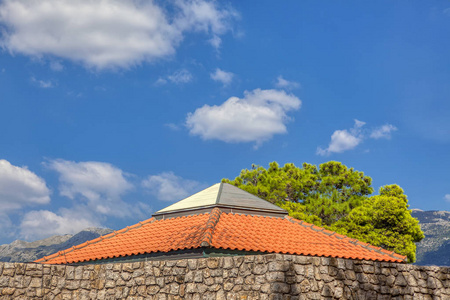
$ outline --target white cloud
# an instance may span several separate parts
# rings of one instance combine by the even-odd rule
[[[363,130],[362,127],[367,123],[354,119],[355,123],[354,127],[348,130],[337,130],[332,134],[330,143],[327,149],[323,149],[319,146],[316,153],[323,156],[328,155],[332,153],[341,153],[345,151],[353,149],[361,143],[367,138],[378,139],[382,138],[389,139],[391,138],[391,133],[397,130],[397,128],[390,124],[386,124],[382,126],[373,128],[374,129]],[[367,149],[366,152],[370,152]]]
[[[182,83],[186,83],[190,82],[193,78],[192,74],[187,70],[186,69],[182,69],[175,72],[171,75],[167,76],[167,79],[174,83],[178,84]]]
[[[444,197],[445,200],[450,203],[450,194],[446,194]]]
[[[370,138],[377,139],[383,138],[390,139],[391,137],[391,132],[395,131],[398,129],[396,127],[390,124],[385,124],[385,125],[378,127],[372,130],[371,135],[370,133]]]
[[[0,238],[10,238],[15,236],[16,232],[16,226],[13,226],[13,225],[8,214],[4,212],[0,212]]]
[[[281,75],[277,77],[277,81],[275,85],[275,86],[279,88],[291,90],[289,89],[295,89],[300,87],[300,84],[296,82],[292,81],[285,80]]]
[[[50,190],[47,188],[46,183],[43,179],[32,172],[25,167],[20,167],[12,165],[11,163],[5,160],[0,160],[0,207],[3,212],[10,210],[19,209],[25,206],[32,205],[40,205],[50,203]]]
[[[153,194],[160,200],[167,201],[171,201],[180,200],[196,192],[203,187],[199,182],[191,180],[184,179],[180,176],[176,176],[173,172],[164,172],[157,175],[149,175],[146,179],[142,181],[142,186],[147,189]]]
[[[87,201],[87,205],[92,209],[100,214],[121,217],[130,217],[133,213],[133,208],[128,204],[121,200],[122,195],[131,190],[133,186],[126,178],[126,174],[120,169],[108,163],[91,161],[92,162],[75,162],[58,159],[50,161],[46,164],[49,168],[58,172],[60,184],[59,188],[60,194],[74,200],[79,197],[83,200]]]
[[[220,8],[216,1],[194,0],[179,0],[160,5],[152,1],[131,1],[109,0],[96,1],[84,0],[42,0],[38,1],[20,0],[4,0],[0,5],[0,22],[5,26],[0,45],[12,53],[19,53],[34,57],[57,57],[81,63],[88,67],[97,69],[118,68],[127,68],[145,61],[154,61],[175,53],[177,47],[187,32],[197,31],[207,33],[211,44],[216,47],[220,46],[220,36],[231,29],[231,21],[237,17],[233,10]]]
[[[57,61],[53,61],[51,62],[50,63],[50,67],[53,71],[57,71],[58,72],[63,70],[64,68],[64,67],[61,62]]]
[[[188,30],[201,31],[209,33],[213,36],[209,39],[209,43],[216,48],[220,47],[221,43],[221,40],[219,36],[231,29],[230,21],[239,17],[236,11],[230,8],[226,9],[218,9],[214,1],[193,0],[183,1],[180,0],[175,2],[177,6],[181,9],[181,14],[174,22],[177,28],[184,30]]]
[[[53,88],[54,86],[54,84],[49,80],[47,81],[43,80],[39,80],[34,77],[31,77],[31,81],[40,87],[45,89],[49,88]]]
[[[216,35],[214,35],[208,42],[215,48],[217,49],[220,48],[222,42],[221,38]]]
[[[229,85],[232,81],[234,76],[235,75],[231,72],[224,71],[218,68],[216,68],[215,72],[210,74],[212,80],[220,82],[225,86]]]
[[[56,214],[50,211],[46,210],[31,211],[25,214],[20,225],[20,236],[27,240],[35,240],[48,237],[53,235],[74,234],[88,227],[101,227],[100,222],[91,216],[87,210],[83,211],[77,211],[74,209],[63,209],[60,214]]]
[[[176,131],[180,130],[180,126],[176,125],[178,124],[171,123],[167,123],[163,125],[165,126],[172,130]]]
[[[256,142],[258,145],[264,141],[269,139],[275,134],[281,134],[287,132],[285,124],[289,119],[286,114],[290,111],[299,109],[301,105],[301,101],[295,96],[279,90],[266,90],[256,89],[250,92],[244,91],[244,98],[231,97],[222,104],[213,106],[205,105],[197,110],[193,113],[189,113],[186,120],[186,125],[192,135],[197,135],[206,140],[211,139],[215,139],[227,142]]]
[[[328,148],[324,149],[318,146],[317,154],[324,156],[333,153],[340,153],[354,148],[361,143],[364,137],[361,131],[361,129],[366,123],[355,119],[355,124],[353,128],[349,130],[337,130],[332,134],[330,142]]]
[[[163,85],[167,83],[167,80],[163,78],[159,77],[161,78],[158,78],[154,84],[157,86],[159,86]]]
[[[186,69],[181,69],[176,71],[170,75],[163,77],[158,78],[154,84],[154,85],[159,86],[165,85],[169,82],[171,82],[177,84],[183,84],[192,81],[193,77],[192,73],[191,73]]]

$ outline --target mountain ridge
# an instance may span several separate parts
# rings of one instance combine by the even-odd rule
[[[450,212],[446,211],[439,211],[435,210],[431,211],[425,211],[417,209],[412,209],[412,216],[418,219],[422,230],[425,234],[425,238],[421,242],[416,244],[417,248],[416,252],[417,260],[415,264],[422,265],[429,265],[450,266]]]
[[[69,234],[52,236],[44,239],[31,242],[28,242],[20,240],[16,240],[9,244],[0,245],[0,262],[31,262],[43,257],[85,242],[114,231],[112,229],[104,228],[97,228],[91,227],[85,229],[74,235]]]

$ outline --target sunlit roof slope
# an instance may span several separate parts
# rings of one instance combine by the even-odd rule
[[[124,229],[40,259],[36,262],[48,264],[67,264],[93,262],[100,260],[127,257],[152,253],[169,253],[175,251],[190,249],[210,249],[244,251],[250,251],[262,253],[278,253],[358,259],[397,262],[404,262],[406,257],[358,241],[289,217],[278,217],[256,216],[223,212],[218,208],[214,208],[211,212],[195,215],[157,220],[153,218]]]
[[[156,212],[153,216],[157,218],[161,218],[177,216],[183,216],[210,211],[212,208],[217,207],[226,212],[236,212],[254,215],[283,216],[288,214],[285,210],[271,203],[245,191],[227,183],[218,183],[208,188]]]

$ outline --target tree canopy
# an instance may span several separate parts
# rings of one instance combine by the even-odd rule
[[[416,261],[416,247],[415,243],[423,239],[424,235],[420,228],[418,220],[412,217],[409,209],[408,200],[402,189],[397,185],[388,185],[380,188],[379,195],[368,198],[362,205],[353,209],[345,219],[340,220],[331,226],[331,229],[350,237],[369,242],[373,245],[388,249],[407,256],[410,262]]]
[[[373,192],[371,185],[372,179],[361,172],[348,167],[339,162],[331,161],[317,166],[305,163],[300,168],[289,162],[282,167],[276,162],[270,163],[267,169],[261,166],[252,165],[252,169],[243,169],[238,177],[233,180],[223,179],[222,181],[232,184],[257,196],[273,203],[287,210],[291,217],[321,226],[360,240],[407,256],[410,262],[415,262],[415,242],[420,241],[424,237],[417,220],[411,216],[406,195],[398,185],[390,185],[380,188],[380,195],[370,197]]]

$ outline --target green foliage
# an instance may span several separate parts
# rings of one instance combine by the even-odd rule
[[[371,179],[362,172],[347,167],[339,162],[331,161],[317,166],[305,163],[300,168],[289,162],[282,167],[275,162],[270,163],[268,169],[253,164],[251,169],[245,169],[233,180],[225,179],[221,181],[232,184],[257,196],[273,203],[288,211],[291,217],[331,229],[340,233],[403,255],[407,256],[410,262],[415,262],[415,242],[420,241],[424,237],[417,220],[411,217],[407,198],[402,189],[397,185],[388,185],[381,188],[378,196],[369,197],[373,192],[371,185]]]
[[[277,162],[270,163],[268,169],[258,166],[252,165],[252,169],[243,169],[240,175],[233,180],[223,179],[223,181],[234,185],[273,203],[293,202],[301,204],[302,219],[306,220],[309,216],[317,216],[320,220],[320,225],[330,225],[344,217],[355,207],[359,206],[366,197],[374,191],[371,186],[371,178],[352,168],[348,168],[340,162],[330,161],[317,167],[306,163],[300,168],[291,163],[285,164],[281,169]],[[285,208],[292,214],[299,216],[300,210],[289,207]],[[315,224],[319,221],[314,218]]]
[[[413,263],[416,259],[415,257],[416,247],[415,242],[418,242],[424,238],[424,234],[421,230],[417,220],[411,216],[411,211],[408,209],[407,198],[402,189],[397,185],[388,185],[380,188],[379,195],[371,197],[365,201],[362,205],[352,210],[348,216],[342,219],[331,226],[331,229],[348,236],[407,256],[409,261]]]
[[[296,219],[303,220],[306,222],[319,226],[323,225],[322,224],[322,221],[318,216],[314,215],[308,215],[305,210],[305,205],[298,203],[287,201],[281,201],[276,203],[276,206],[277,205],[284,209],[288,211],[290,216]]]

